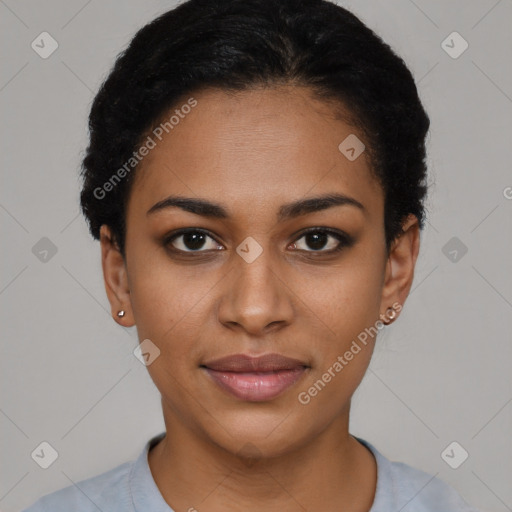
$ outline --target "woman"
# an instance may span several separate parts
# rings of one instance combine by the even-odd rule
[[[140,355],[161,395],[166,432],[149,440],[137,460],[39,499],[29,510],[180,511],[340,511],[474,511],[445,483],[405,464],[390,462],[372,444],[349,434],[350,400],[367,369],[379,331],[398,317],[411,287],[425,215],[425,137],[430,126],[409,70],[385,43],[351,13],[325,0],[188,0],[142,28],[119,58],[95,99],[90,116],[90,144],[83,162],[82,208],[94,237],[100,240],[105,285],[115,321],[126,327],[136,325],[140,343]]]

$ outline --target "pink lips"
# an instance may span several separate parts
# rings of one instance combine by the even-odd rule
[[[299,380],[308,367],[305,363],[298,360],[285,357],[279,354],[268,354],[258,357],[253,357],[243,354],[238,354],[211,361],[202,365],[211,378],[224,390],[240,399],[248,401],[263,401],[275,398]]]

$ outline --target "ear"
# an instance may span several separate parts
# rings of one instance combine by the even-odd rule
[[[411,214],[406,219],[402,225],[403,232],[392,242],[388,257],[381,299],[381,313],[380,317],[384,323],[389,323],[396,318],[399,312],[402,308],[409,293],[413,281],[415,266],[419,251],[420,243],[420,233],[418,220],[416,216]],[[388,308],[393,308],[394,313]]]
[[[113,238],[110,228],[106,225],[102,225],[100,229],[100,240],[102,261],[103,275],[106,292],[111,306],[111,314],[116,322],[125,327],[130,327],[135,324],[132,310],[130,293],[127,276],[125,261],[118,247]],[[119,317],[117,314],[122,309],[125,313],[123,317]]]

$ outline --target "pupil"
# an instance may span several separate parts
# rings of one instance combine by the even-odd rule
[[[328,235],[324,233],[315,233],[313,234],[307,234],[306,237],[307,244],[312,248],[315,249],[322,249],[325,245],[327,241]]]
[[[190,249],[199,249],[203,246],[204,242],[205,235],[202,233],[187,233],[183,235],[184,244]]]

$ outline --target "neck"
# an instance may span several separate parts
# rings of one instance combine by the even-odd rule
[[[325,430],[314,435],[310,441],[272,457],[263,457],[255,446],[248,443],[237,453],[232,453],[198,433],[192,431],[164,410],[167,435],[149,452],[148,461],[153,477],[165,501],[176,511],[206,510],[213,512],[229,510],[249,512],[265,510],[269,512],[286,510],[299,511],[308,510],[368,512],[373,502],[376,486],[377,472],[376,463],[372,453],[348,433],[348,412],[331,423]]]

